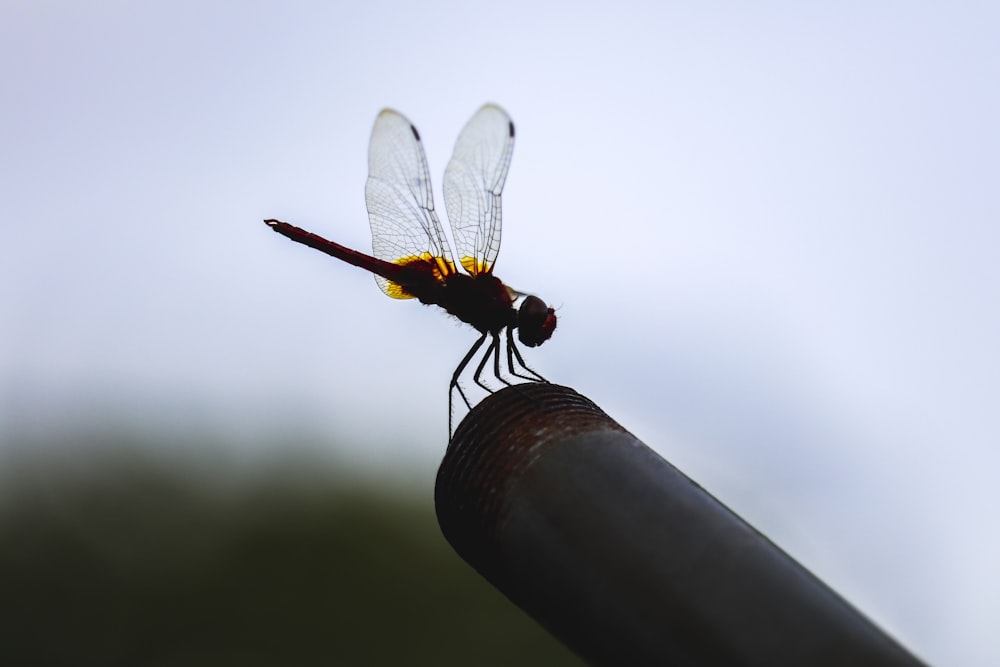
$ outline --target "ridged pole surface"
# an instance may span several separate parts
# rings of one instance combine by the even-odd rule
[[[831,665],[914,666],[921,663],[822,582],[581,395],[568,388],[543,382],[510,387],[486,398],[460,423],[439,470],[435,492],[436,511],[443,534],[463,559],[582,658],[594,665]]]

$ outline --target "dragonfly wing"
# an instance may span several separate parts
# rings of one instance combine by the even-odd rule
[[[502,217],[501,196],[511,159],[514,137],[514,126],[506,112],[496,105],[488,104],[480,109],[465,126],[458,138],[453,155],[445,171],[444,190],[445,203],[452,229],[460,264],[471,274],[491,272],[500,247]]]
[[[377,118],[371,136],[369,151],[369,173],[366,185],[366,200],[372,234],[373,253],[376,258],[395,263],[405,263],[412,260],[443,259],[443,271],[454,270],[448,242],[434,208],[431,184],[425,153],[417,130],[402,114],[390,109],[384,109]],[[380,288],[388,295],[400,298],[400,292],[385,278],[375,276]]]

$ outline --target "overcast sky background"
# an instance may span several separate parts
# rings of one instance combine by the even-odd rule
[[[0,278],[0,433],[37,433],[109,423],[176,433],[209,428],[248,454],[290,432],[311,436],[373,470],[406,470],[429,486],[447,439],[447,380],[476,334],[432,309],[383,297],[369,275],[270,233],[260,219],[279,217],[366,252],[371,246],[363,195],[370,128],[381,107],[400,109],[421,130],[436,188],[460,127],[484,101],[501,103],[517,124],[517,141],[504,199],[504,235],[496,275],[558,307],[559,326],[550,342],[526,353],[529,364],[552,380],[578,389],[756,526],[931,664],[1000,665],[1000,519],[1000,188],[1000,9],[996,3],[405,3],[199,2],[6,2],[0,10],[0,186],[3,208]]]

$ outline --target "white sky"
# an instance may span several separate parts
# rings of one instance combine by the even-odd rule
[[[437,186],[458,131],[481,103],[497,101],[512,115],[519,131],[504,201],[505,232],[496,274],[560,308],[554,339],[526,356],[550,380],[575,387],[744,516],[927,661],[943,665],[999,665],[1000,461],[1000,10],[995,3],[466,3],[199,2],[6,2],[0,10],[0,199],[4,208],[0,268],[0,420],[21,429],[104,419],[174,428],[208,424],[235,441],[255,442],[292,424],[375,466],[410,465],[428,480],[446,445],[446,380],[475,335],[428,308],[384,298],[369,275],[274,235],[259,221],[279,217],[361,250],[371,248],[363,196],[370,125],[381,107],[397,107],[420,128]]]

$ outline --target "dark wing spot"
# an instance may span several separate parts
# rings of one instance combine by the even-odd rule
[[[416,140],[419,142],[421,139],[416,127],[411,124],[410,128]]]
[[[513,121],[509,121],[509,135],[510,137],[514,137],[515,133]]]

